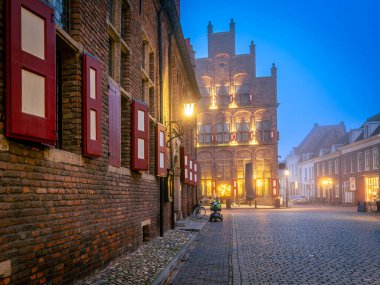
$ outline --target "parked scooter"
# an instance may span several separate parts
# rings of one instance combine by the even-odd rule
[[[221,213],[221,204],[219,199],[217,198],[211,202],[210,209],[212,212],[210,215],[210,221],[213,222],[217,222],[218,220],[223,221],[223,216]]]

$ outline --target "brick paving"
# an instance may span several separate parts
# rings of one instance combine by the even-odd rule
[[[224,223],[209,223],[190,251],[186,260],[179,266],[167,284],[348,284],[380,284],[380,222],[379,215],[373,215],[366,213],[358,213],[352,208],[346,209],[338,207],[315,208],[311,207],[303,209],[259,210],[241,210],[224,211]]]
[[[166,283],[176,285],[199,284],[206,284],[210,285],[217,284],[231,284],[232,274],[232,215],[224,215],[224,219],[223,222],[209,222],[202,233],[194,243],[185,259],[178,265],[177,272],[173,272],[173,277]]]

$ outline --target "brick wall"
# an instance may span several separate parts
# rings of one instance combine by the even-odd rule
[[[62,145],[58,149],[28,142],[4,139],[4,103],[5,99],[4,80],[4,40],[5,12],[4,1],[0,1],[0,138],[2,145],[0,153],[0,262],[11,261],[11,274],[0,280],[0,284],[69,284],[104,266],[115,257],[134,250],[143,242],[142,224],[150,223],[150,236],[157,236],[159,232],[159,178],[155,176],[155,121],[160,121],[157,32],[156,8],[153,1],[144,1],[143,14],[139,15],[138,1],[131,1],[130,17],[127,22],[129,32],[125,40],[129,50],[127,64],[128,80],[121,97],[121,168],[108,165],[108,54],[109,25],[106,20],[108,16],[107,1],[85,1],[73,0],[71,4],[71,27],[69,31],[57,34],[57,48],[62,51]],[[82,156],[82,50],[90,52],[102,62],[102,155],[98,158],[86,158]],[[153,63],[150,75],[152,89],[149,97],[150,111],[150,154],[149,169],[146,173],[131,172],[131,103],[133,98],[142,99],[142,78],[141,72],[143,33],[149,42]],[[190,89],[178,49],[174,48],[173,55],[179,62],[179,72],[183,81],[177,85]],[[170,229],[171,203],[164,203],[164,230]],[[168,71],[167,37],[164,36],[164,70]],[[117,74],[114,79],[119,85],[121,76]],[[168,97],[167,73],[164,78]],[[169,27],[164,26],[164,34],[168,33]],[[169,111],[167,100],[163,109]],[[114,23],[117,32],[121,25]],[[175,90],[184,90],[177,86]]]

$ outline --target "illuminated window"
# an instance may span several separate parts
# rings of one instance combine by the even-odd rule
[[[377,199],[377,197],[379,190],[379,178],[377,177],[366,177],[365,180],[365,191],[366,201],[372,201]]]
[[[232,178],[231,167],[232,169],[232,163],[231,159],[219,159],[216,161],[217,173],[217,179],[220,180],[228,180]]]

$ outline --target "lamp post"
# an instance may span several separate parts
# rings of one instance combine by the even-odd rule
[[[284,172],[286,179],[286,183],[285,187],[286,186],[285,190],[286,192],[285,191],[286,196],[285,201],[285,205],[288,209],[288,182],[289,170],[286,169]]]
[[[183,120],[177,120],[175,121],[167,121],[166,124],[169,130],[169,138],[166,143],[166,144],[170,151],[170,175],[172,175],[172,179],[170,179],[170,187],[172,190],[172,194],[171,217],[171,225],[174,230],[174,224],[175,198],[175,174],[174,167],[175,167],[174,163],[173,140],[177,138],[182,142],[183,138],[185,135],[185,126],[187,122]],[[191,118],[194,112],[194,103],[183,103],[184,111],[184,118],[187,119]]]

